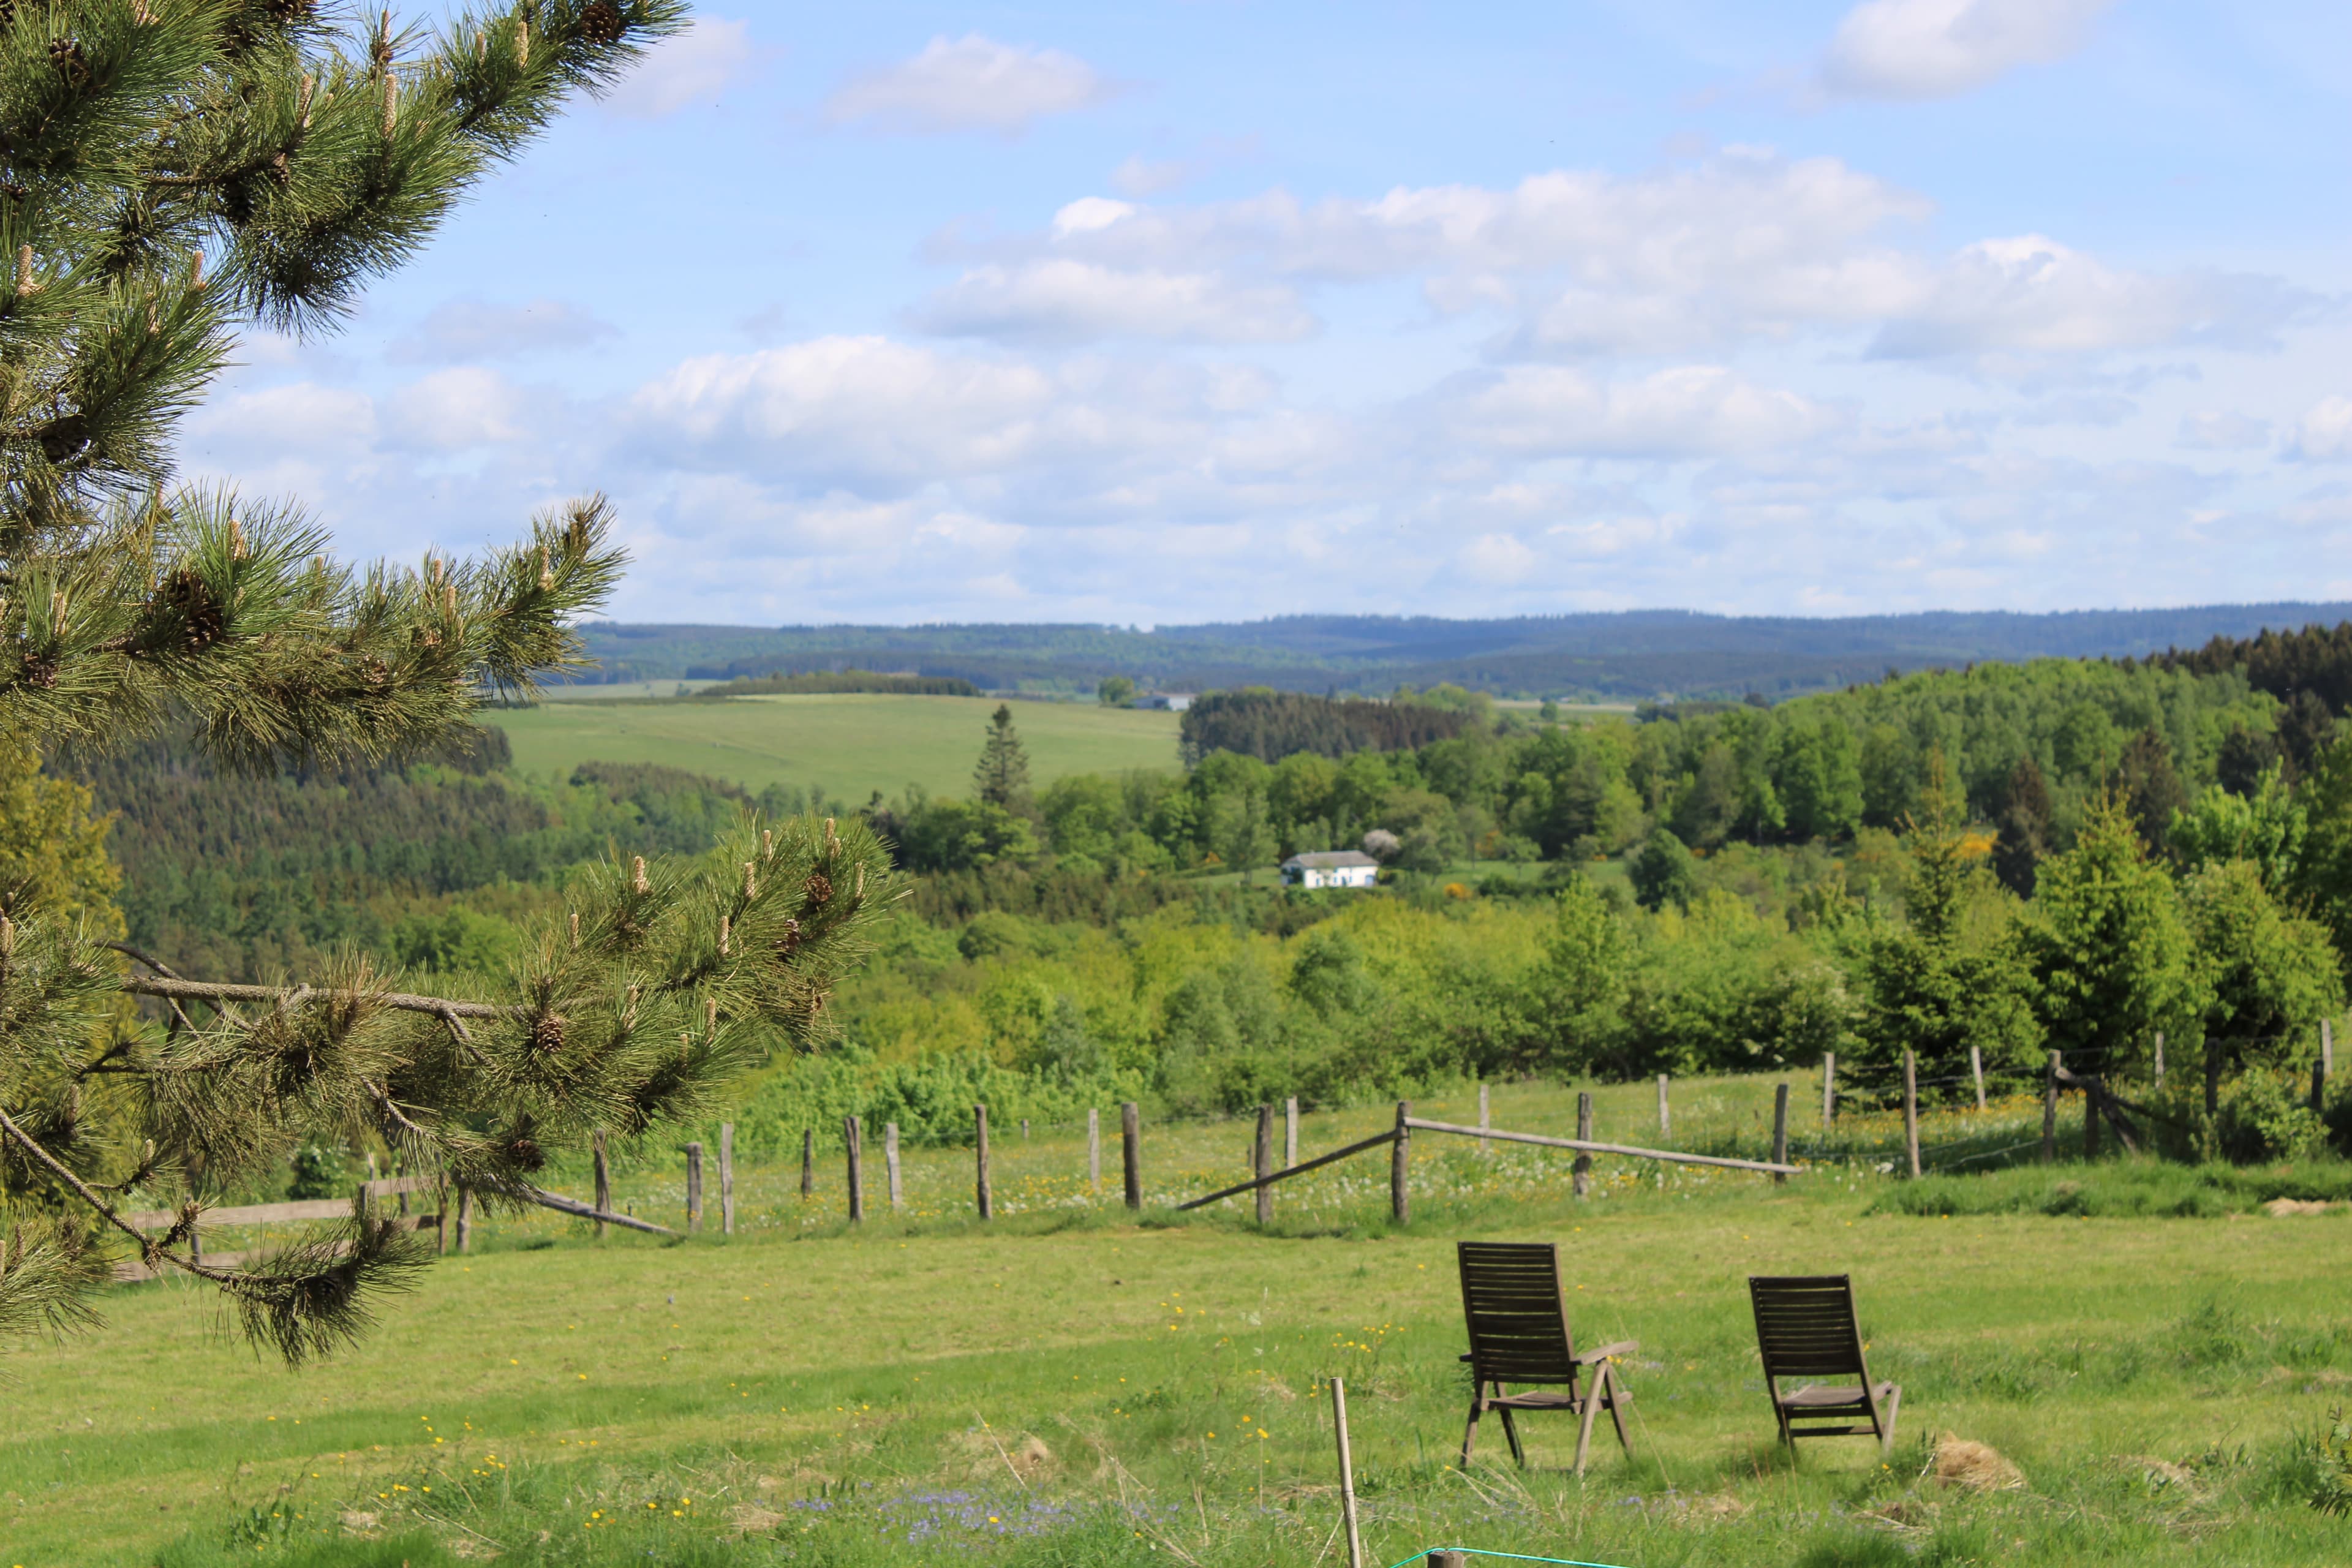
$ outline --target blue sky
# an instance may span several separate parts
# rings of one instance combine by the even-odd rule
[[[258,336],[187,431],[188,475],[302,503],[356,556],[470,548],[512,537],[534,510],[591,489],[614,498],[635,563],[613,612],[623,619],[741,623],[1074,620],[1151,624],[1319,611],[1471,616],[1647,606],[1798,614],[2352,597],[2352,250],[2347,247],[2352,6],[2116,0],[1599,0],[1552,5],[720,6],[488,184],[410,268],[375,287],[344,332],[307,344]]]

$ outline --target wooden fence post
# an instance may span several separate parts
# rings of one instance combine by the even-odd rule
[[[1657,1100],[1659,1132],[1662,1142],[1670,1136],[1670,1123],[1669,1075],[1662,1073],[1657,1076]]]
[[[592,1134],[593,1206],[598,1213],[611,1213],[610,1171],[604,1133],[600,1128]],[[593,1223],[593,1233],[599,1239],[605,1234],[606,1226],[601,1219]]]
[[[723,1235],[732,1235],[735,1230],[735,1211],[732,1155],[733,1126],[731,1122],[722,1122],[720,1126],[719,1150],[719,1174],[722,1230]]]
[[[1391,1215],[1393,1222],[1401,1226],[1410,1222],[1408,1182],[1410,1165],[1410,1129],[1407,1124],[1410,1114],[1410,1101],[1399,1100],[1396,1106],[1395,1135],[1391,1147]]]
[[[1098,1195],[1100,1185],[1100,1134],[1098,1108],[1089,1107],[1087,1115],[1087,1177],[1090,1195]]]
[[[852,1114],[845,1118],[846,1176],[848,1190],[848,1217],[853,1224],[862,1223],[865,1216],[862,1163],[862,1124],[858,1116]]]
[[[986,1221],[992,1216],[992,1174],[986,1105],[977,1103],[974,1108],[976,1140],[976,1200],[979,1217]]]
[[[1338,1452],[1342,1513],[1347,1541],[1348,1568],[1364,1568],[1356,1500],[1352,1481],[1352,1467],[1344,1380],[1337,1375],[1329,1379]]]
[[[1286,1098],[1285,1105],[1284,1169],[1297,1164],[1297,1152],[1299,1117],[1297,1098],[1293,1096]]]
[[[1790,1095],[1790,1085],[1784,1081],[1776,1085],[1771,1160],[1775,1164],[1787,1163],[1788,1129],[1788,1112]],[[1776,1185],[1785,1185],[1787,1178],[1783,1173],[1774,1173],[1772,1180]],[[1664,1079],[1661,1079],[1662,1091]]]
[[[456,1229],[457,1249],[461,1256],[469,1253],[472,1224],[472,1194],[469,1186],[460,1185],[457,1192],[457,1217]]]
[[[1970,1049],[1970,1060],[1977,1108],[1980,1111],[1986,1110],[1988,1107],[1980,1046],[1971,1044]]]
[[[1482,1080],[1478,1086],[1478,1126],[1482,1134],[1489,1131],[1491,1127],[1489,1086]],[[1482,1138],[1479,1144],[1479,1152],[1482,1157],[1492,1158],[1494,1151],[1492,1142]]]
[[[1827,1132],[1832,1130],[1834,1121],[1836,1056],[1834,1052],[1824,1052],[1822,1073],[1822,1108],[1823,1131]]]
[[[1126,1206],[1132,1210],[1140,1210],[1142,1196],[1139,1110],[1137,1103],[1129,1101],[1121,1105],[1124,1199]]]
[[[1588,1196],[1590,1173],[1592,1162],[1589,1152],[1579,1151],[1572,1164],[1572,1194],[1577,1200],[1583,1200]],[[1576,1138],[1580,1141],[1591,1141],[1593,1129],[1592,1098],[1590,1092],[1579,1092]]]
[[[887,1122],[885,1128],[885,1157],[888,1203],[894,1215],[901,1209],[903,1198],[899,1153],[899,1131],[897,1122]]]
[[[2062,1064],[2062,1053],[2053,1049],[2049,1053],[2048,1068],[2045,1079],[2042,1143],[2042,1163],[2054,1163],[2056,1156],[2056,1111],[2058,1089],[2057,1073]]]
[[[688,1142],[685,1146],[687,1163],[686,1182],[687,1227],[688,1234],[698,1233],[702,1226],[703,1213],[703,1144],[698,1142]]]
[[[1257,1109],[1257,1120],[1254,1149],[1254,1178],[1263,1182],[1273,1173],[1273,1107],[1269,1104],[1261,1104]],[[1271,1223],[1275,1200],[1271,1184],[1258,1186],[1255,1191],[1256,1221],[1261,1226]]]
[[[812,1197],[814,1192],[814,1128],[804,1128],[802,1155],[800,1192],[803,1200]]]
[[[2166,1074],[2165,1041],[2164,1031],[2158,1030],[2154,1032],[2153,1046],[2153,1084],[2158,1090],[2162,1088]]]
[[[1906,1149],[1910,1176],[1916,1179],[1921,1175],[1918,1132],[1916,1053],[1906,1048],[1904,1057],[1904,1109]]]

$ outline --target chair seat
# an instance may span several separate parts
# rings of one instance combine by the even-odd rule
[[[1857,1385],[1806,1386],[1779,1397],[1779,1403],[1783,1408],[1829,1411],[1866,1410],[1869,1405],[1863,1388]],[[1894,1395],[1896,1387],[1892,1382],[1876,1384],[1873,1391],[1877,1400],[1883,1403]]]
[[[1540,1391],[1528,1391],[1514,1394],[1487,1396],[1483,1403],[1489,1409],[1549,1410],[1581,1411],[1586,1396]],[[1601,1403],[1604,1409],[1616,1403],[1631,1403],[1631,1394],[1614,1384],[1613,1379],[1608,1390],[1601,1394]]]

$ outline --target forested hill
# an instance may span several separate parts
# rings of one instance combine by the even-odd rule
[[[1664,610],[1486,620],[1314,616],[1140,630],[1086,625],[743,627],[599,623],[584,628],[603,680],[715,679],[857,668],[968,680],[983,689],[1088,693],[1103,677],[1124,674],[1151,690],[1203,690],[1259,684],[1295,690],[1373,694],[1448,681],[1501,695],[1635,700],[1762,695],[1775,699],[1880,679],[1885,672],[2048,657],[2137,657],[2352,619],[2352,603],[2284,603],[2042,614],[1955,612],[1833,618],[1736,617]]]

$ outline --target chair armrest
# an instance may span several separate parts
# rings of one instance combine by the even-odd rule
[[[1459,1362],[1465,1363],[1471,1363],[1474,1358],[1472,1353],[1468,1352],[1464,1352],[1457,1358]]]
[[[1636,1353],[1640,1348],[1640,1342],[1629,1340],[1616,1342],[1579,1353],[1573,1358],[1577,1364],[1585,1365],[1613,1357]]]

